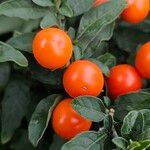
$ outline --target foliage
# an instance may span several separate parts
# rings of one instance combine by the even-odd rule
[[[0,3],[0,113],[0,142],[0,149],[26,150],[55,150],[86,150],[84,149],[93,150],[110,150],[114,149],[119,150],[145,150],[150,147],[150,82],[147,80],[144,81],[144,89],[138,92],[130,93],[119,97],[115,102],[108,98],[107,86],[99,97],[85,96],[81,96],[74,99],[72,103],[73,108],[81,115],[93,121],[93,125],[90,131],[81,133],[71,140],[66,141],[58,137],[53,131],[49,122],[53,109],[66,94],[62,86],[62,76],[65,68],[53,71],[45,69],[38,65],[32,54],[32,42],[35,34],[42,28],[54,26],[58,27],[67,31],[73,41],[74,47],[74,53],[71,61],[82,59],[89,59],[98,64],[105,76],[109,76],[109,69],[117,64],[124,63],[133,64],[136,51],[139,45],[150,40],[150,17],[143,22],[137,25],[131,25],[124,22],[118,17],[126,6],[126,0],[112,0],[108,3],[103,4],[95,8],[92,8],[94,0],[5,0],[1,0]]]

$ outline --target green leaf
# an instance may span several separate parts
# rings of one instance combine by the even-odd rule
[[[74,98],[73,102],[72,103],[72,107],[81,115],[90,120],[95,122],[99,122],[103,120],[105,116],[105,108],[103,102],[98,98],[90,96],[79,96],[81,97]]]
[[[96,59],[92,58],[90,60],[96,64],[97,64],[100,69],[101,69],[105,76],[109,77],[110,71],[108,67],[109,66],[107,66],[101,62]]]
[[[31,0],[8,0],[0,4],[0,15],[5,15],[11,17],[18,17],[24,19],[35,19],[40,18],[44,16],[45,16],[48,11],[48,9],[42,8],[35,5],[34,4]]]
[[[112,139],[112,141],[116,146],[122,150],[126,150],[128,145],[128,141],[125,139],[121,137],[116,137]]]
[[[37,145],[42,137],[49,123],[50,118],[53,110],[55,106],[60,100],[62,98],[61,95],[56,94],[52,94],[54,95],[51,95],[41,100],[39,104],[37,106],[31,118],[28,129],[29,139],[34,146],[38,146]]]
[[[35,34],[33,33],[25,33],[20,35],[19,35],[15,37],[13,37],[7,41],[8,44],[12,46],[12,47],[17,49],[23,51],[27,52],[32,53],[32,44]]]
[[[147,150],[147,148],[150,148],[150,140],[146,140],[144,141],[139,142],[135,141],[131,141],[131,143],[127,148],[127,150]]]
[[[81,50],[78,46],[74,46],[73,55],[74,53],[74,59],[76,60],[80,60],[82,57],[82,51]]]
[[[69,17],[77,16],[82,14],[87,11],[91,8],[94,1],[95,0],[87,0],[85,1],[81,0],[83,1],[79,0],[65,0],[62,4],[61,9],[60,7],[60,12],[61,14],[66,16]]]
[[[116,101],[114,102],[116,103],[115,108],[115,117],[120,120],[124,120],[123,119],[127,114],[129,111],[136,110],[146,109],[150,109],[150,92],[148,91],[142,90],[138,92],[135,92],[125,95],[118,97]]]
[[[142,113],[144,120],[144,125],[143,132],[138,136],[138,140],[146,140],[150,139],[150,116],[149,118],[150,114],[150,110],[146,109],[142,110],[140,110],[140,113]]]
[[[54,26],[58,26],[59,28],[59,22],[56,15],[50,12],[48,13],[47,14],[42,20],[40,24],[41,29],[42,28],[45,28]]]
[[[46,7],[50,6],[54,6],[54,5],[51,0],[32,0],[34,3],[40,6]]]
[[[123,124],[121,130],[121,132],[122,136],[126,138],[127,139],[133,139],[133,140],[138,138],[139,134],[141,134],[143,132],[144,124],[144,120],[143,116],[140,112],[136,111],[132,111],[130,112],[129,112],[125,118],[124,117]]]
[[[86,132],[78,135],[70,141],[63,145],[62,149],[60,150],[86,150],[84,149],[91,150],[98,150],[102,148],[102,146],[105,141],[107,137],[107,134],[103,132],[102,132],[88,131],[90,132]]]
[[[10,67],[9,63],[0,63],[0,91],[5,87],[8,82],[10,75],[11,68]]]
[[[19,31],[21,33],[29,33],[37,29],[38,28],[39,28],[40,23],[41,19],[36,19],[32,20],[24,21],[23,25],[16,31]]]
[[[25,82],[21,80],[11,80],[5,90],[5,93],[2,102],[2,123],[1,138],[1,142],[4,144],[8,142],[12,137],[16,129],[19,127],[23,117],[24,117],[27,111],[29,102],[30,102],[29,89],[29,88]]]
[[[144,129],[142,130],[146,130],[150,129],[150,116],[149,118],[150,114],[150,110],[146,109],[142,109],[144,110],[140,110],[140,114],[141,112],[144,118]]]
[[[16,50],[12,47],[9,45],[5,43],[0,41],[0,62],[4,62],[11,61],[15,62],[17,64],[22,67],[26,67],[28,66],[28,62],[25,56],[20,52]]]
[[[110,68],[114,67],[116,64],[116,59],[113,55],[109,53],[105,53],[104,55],[99,55],[101,56],[97,57],[98,60],[109,67]]]
[[[110,40],[111,36],[112,37],[115,25],[114,21],[113,23],[107,25],[102,27],[102,28],[99,32],[95,38],[92,42],[86,41],[85,45],[86,43],[88,44],[86,49],[85,50],[82,48],[83,57],[87,58],[92,57],[94,54],[99,53],[95,56],[97,57],[101,54],[99,54],[100,52],[100,48],[98,47],[103,47],[100,45],[103,45],[103,42],[106,41]]]
[[[76,32],[74,28],[70,27],[68,30],[68,34],[72,40],[73,41],[75,37],[75,33],[76,35],[75,31]]]
[[[93,41],[98,34],[102,31],[103,27],[111,23],[116,19],[117,19],[123,10],[126,6],[126,1],[124,0],[115,1],[117,0],[111,0],[111,1],[93,9],[92,9],[86,13],[85,13],[81,19],[80,23],[77,37],[78,43],[84,51],[86,49],[89,43]]]
[[[140,143],[136,141],[131,141],[129,147],[128,145],[127,150],[134,150],[138,147],[140,147]]]

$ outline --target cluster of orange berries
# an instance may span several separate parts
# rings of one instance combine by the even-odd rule
[[[84,95],[97,96],[101,93],[104,86],[104,77],[102,72],[100,68],[94,63],[88,60],[77,60],[68,66],[63,76],[63,84],[64,88],[68,94],[72,98],[65,99],[60,102],[56,107],[53,112],[52,121],[53,128],[56,133],[61,137],[66,139],[70,139],[80,132],[89,130],[91,126],[92,122],[86,119],[81,116],[72,108],[71,103],[73,98]],[[72,56],[73,50],[73,45],[70,37],[63,30],[56,28],[48,28],[40,31],[35,37],[33,44],[33,52],[34,56],[40,65],[48,69],[53,70],[61,68],[65,66],[69,61]],[[145,77],[150,79],[150,66],[149,68],[150,60],[150,42],[143,45],[138,52],[136,58],[136,63],[135,61],[136,69],[128,64],[119,65],[114,67],[110,70],[110,74],[106,81],[110,97],[115,100],[118,96],[134,91],[136,91],[142,88],[142,80],[141,76]],[[122,17],[129,22],[138,23],[137,19],[132,15],[127,19],[126,17],[129,11],[131,13],[130,4],[136,11],[136,4],[132,4],[133,0],[128,0],[130,6],[122,13]],[[103,0],[99,1],[97,0],[94,5],[94,7],[107,0]],[[149,9],[149,0],[145,0],[146,4],[145,9],[148,7]],[[146,16],[147,11],[144,12],[143,20]],[[142,20],[142,17],[139,18]]]

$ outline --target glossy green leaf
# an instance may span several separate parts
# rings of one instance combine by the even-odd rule
[[[80,114],[90,120],[95,122],[99,122],[103,120],[105,116],[105,108],[102,101],[98,98],[90,96],[79,96],[81,97],[74,98],[73,102],[72,103],[72,107]]]
[[[133,140],[138,138],[139,134],[141,134],[143,132],[144,126],[144,120],[143,116],[140,112],[136,111],[132,111],[128,113],[128,115],[124,118],[123,123],[121,130],[121,132],[122,136],[126,138],[127,139],[133,139]]]
[[[105,53],[104,55],[99,55],[101,56],[97,57],[98,60],[102,62],[102,63],[106,65],[110,68],[111,68],[116,65],[116,59],[113,55],[109,53]]]
[[[109,68],[107,67],[109,66],[107,66],[98,60],[96,59],[91,58],[90,60],[94,62],[94,63],[98,65],[98,66],[102,71],[104,74],[104,75],[108,77],[110,72]]]
[[[121,137],[116,137],[112,139],[112,141],[116,146],[122,150],[126,150],[128,145],[128,141],[125,139]]]
[[[59,22],[57,16],[54,14],[50,12],[48,13],[47,14],[42,20],[40,24],[41,29],[42,28],[45,28],[55,26],[59,26]]]
[[[60,96],[62,95],[54,94],[52,95],[51,95],[41,100],[37,106],[31,118],[28,129],[29,139],[34,146],[38,146],[37,145],[42,137],[49,123],[50,118],[53,110],[55,106],[59,101],[62,97]]]
[[[124,120],[123,119],[128,112],[133,110],[150,109],[150,92],[145,90],[142,90],[138,92],[135,92],[121,96],[117,98],[115,107],[115,117],[120,120]]]

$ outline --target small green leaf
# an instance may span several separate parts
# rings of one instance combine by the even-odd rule
[[[109,77],[110,71],[108,67],[109,66],[107,66],[101,62],[96,59],[91,58],[90,60],[94,62],[96,64],[97,64],[100,69],[101,69],[105,76]]]
[[[146,149],[150,148],[150,140],[144,140],[146,141],[142,141],[138,142],[136,141],[131,141],[130,145],[127,147],[127,150],[148,150]]]
[[[140,113],[142,113],[144,120],[144,125],[143,132],[138,136],[138,140],[143,141],[141,140],[146,140],[150,139],[150,116],[149,118],[150,114],[150,110],[146,109],[142,110],[140,110]]]
[[[86,132],[78,135],[70,141],[63,145],[62,149],[60,150],[86,150],[84,149],[91,150],[97,150],[102,149],[102,146],[107,138],[108,135],[106,133],[102,132],[88,131],[90,132]]]
[[[14,48],[7,44],[3,42],[0,42],[0,62],[4,62],[11,61],[15,62],[17,64],[22,67],[26,67],[28,66],[28,62],[26,58],[22,53],[17,50],[14,49]]]
[[[74,46],[74,51],[73,49],[74,57],[75,60],[80,60],[82,58],[82,54],[80,53],[82,53],[81,49],[77,46]]]
[[[103,46],[103,42],[106,41],[110,40],[113,34],[114,29],[115,25],[114,21],[113,23],[107,25],[102,27],[102,28],[96,36],[94,35],[95,37],[93,41],[92,42],[88,42],[91,40],[84,41],[86,42],[81,44],[84,44],[82,45],[87,44],[86,47],[88,48],[84,49],[82,46],[83,57],[86,58],[87,58],[91,57],[97,53],[99,53],[95,56],[98,57],[100,55],[101,47]]]
[[[114,102],[116,103],[115,108],[115,117],[120,120],[124,120],[123,119],[128,112],[133,110],[150,109],[150,92],[146,90],[142,90],[138,92],[135,92],[128,94],[118,97],[116,101]]]
[[[142,109],[144,110],[140,110],[140,114],[141,112],[144,118],[144,129],[142,130],[146,130],[150,129],[150,116],[149,118],[150,114],[150,110],[146,109]]]
[[[74,32],[76,32],[74,28],[70,27],[68,30],[68,35],[71,37],[72,41],[74,40],[75,36],[76,33]]]
[[[13,37],[7,41],[8,44],[12,46],[12,47],[17,49],[23,51],[27,52],[32,53],[32,44],[35,34],[33,33],[25,33],[20,35],[19,35],[15,37]]]
[[[38,146],[37,145],[42,137],[47,127],[53,110],[55,106],[60,100],[62,98],[61,95],[56,94],[52,94],[54,95],[51,95],[41,100],[40,102],[37,106],[31,118],[28,129],[29,139],[34,146]]]
[[[97,57],[98,60],[109,67],[110,68],[114,67],[116,64],[116,59],[113,55],[109,53],[105,53],[104,55],[99,55],[101,56]]]
[[[129,147],[128,145],[127,150],[134,150],[139,147],[140,147],[140,143],[136,141],[132,142],[134,141],[131,141]]]
[[[27,111],[29,102],[30,102],[29,87],[23,82],[25,81],[19,80],[14,80],[10,81],[7,87],[6,86],[4,97],[2,101],[2,123],[1,138],[1,142],[4,144],[8,142],[12,137],[15,131],[20,125],[21,122]]]
[[[50,12],[48,13],[47,14],[42,20],[40,24],[41,29],[42,28],[45,28],[55,26],[59,26],[59,22],[56,15]]]
[[[46,7],[50,6],[48,7],[53,6],[54,6],[54,5],[51,0],[32,0],[34,3],[40,6]]]
[[[99,122],[103,120],[105,116],[105,108],[103,102],[98,98],[90,96],[79,96],[81,97],[74,98],[73,102],[72,103],[72,107],[81,115],[92,121],[97,122]]]
[[[144,120],[143,116],[140,112],[136,111],[132,111],[128,113],[128,115],[124,118],[123,123],[121,130],[121,132],[122,136],[126,138],[127,139],[134,139],[132,140],[136,139],[135,140],[138,138],[139,134],[141,134],[143,132],[144,124]]]
[[[117,138],[113,138],[112,141],[116,146],[122,150],[126,150],[128,145],[128,141],[125,139],[121,137],[115,137]]]
[[[82,14],[87,11],[91,8],[94,1],[95,0],[87,0],[85,1],[81,0],[83,1],[79,0],[67,0],[63,2],[61,7],[60,10],[61,14],[66,16],[69,17],[77,16]]]
[[[71,8],[66,4],[64,3],[59,10],[61,14],[68,17],[72,17],[73,16],[73,12]]]

